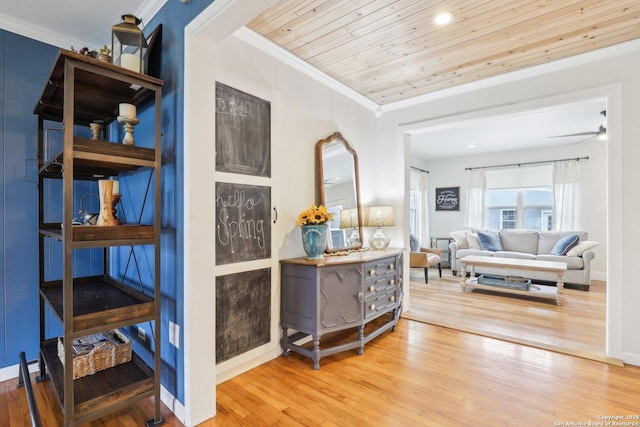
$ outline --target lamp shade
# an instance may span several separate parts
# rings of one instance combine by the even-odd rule
[[[354,207],[349,209],[344,209],[340,211],[340,228],[343,229],[358,227],[358,211]]]
[[[363,224],[367,227],[377,227],[394,226],[395,224],[394,214],[393,207],[389,205],[383,205],[379,206],[366,207],[365,224]]]

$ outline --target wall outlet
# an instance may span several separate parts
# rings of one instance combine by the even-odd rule
[[[180,348],[180,326],[171,321],[169,321],[169,343],[176,347],[176,348]]]
[[[137,331],[138,337],[141,341],[146,341],[146,332],[143,328],[139,327],[137,327]]]

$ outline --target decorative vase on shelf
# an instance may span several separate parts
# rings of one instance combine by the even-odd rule
[[[99,226],[111,226],[118,225],[113,215],[113,193],[114,180],[98,180],[100,204],[100,210],[96,225]]]
[[[301,225],[301,229],[302,241],[304,249],[307,254],[307,259],[314,260],[318,260],[323,259],[327,243],[328,224],[324,224],[320,225]]]

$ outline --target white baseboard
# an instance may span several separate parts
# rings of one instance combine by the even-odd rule
[[[161,384],[160,395],[161,400],[178,419],[184,426],[185,423],[185,409],[184,405],[163,386]]]
[[[19,364],[14,365],[3,368],[0,368],[0,382],[1,382],[18,378],[19,374]],[[35,373],[39,372],[39,367],[37,363],[32,364],[28,365],[29,371],[31,373]]]
[[[594,280],[601,281],[605,281],[607,280],[607,276],[606,272],[598,271],[592,271],[591,274],[591,279]]]
[[[625,364],[627,364],[636,366],[640,367],[640,354],[636,353],[632,353],[624,352],[623,355],[622,359]]]

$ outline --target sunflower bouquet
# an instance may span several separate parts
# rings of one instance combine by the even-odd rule
[[[298,216],[296,221],[296,225],[320,225],[325,224],[333,220],[333,216],[324,205],[317,206],[313,203],[310,208],[301,212]]]

